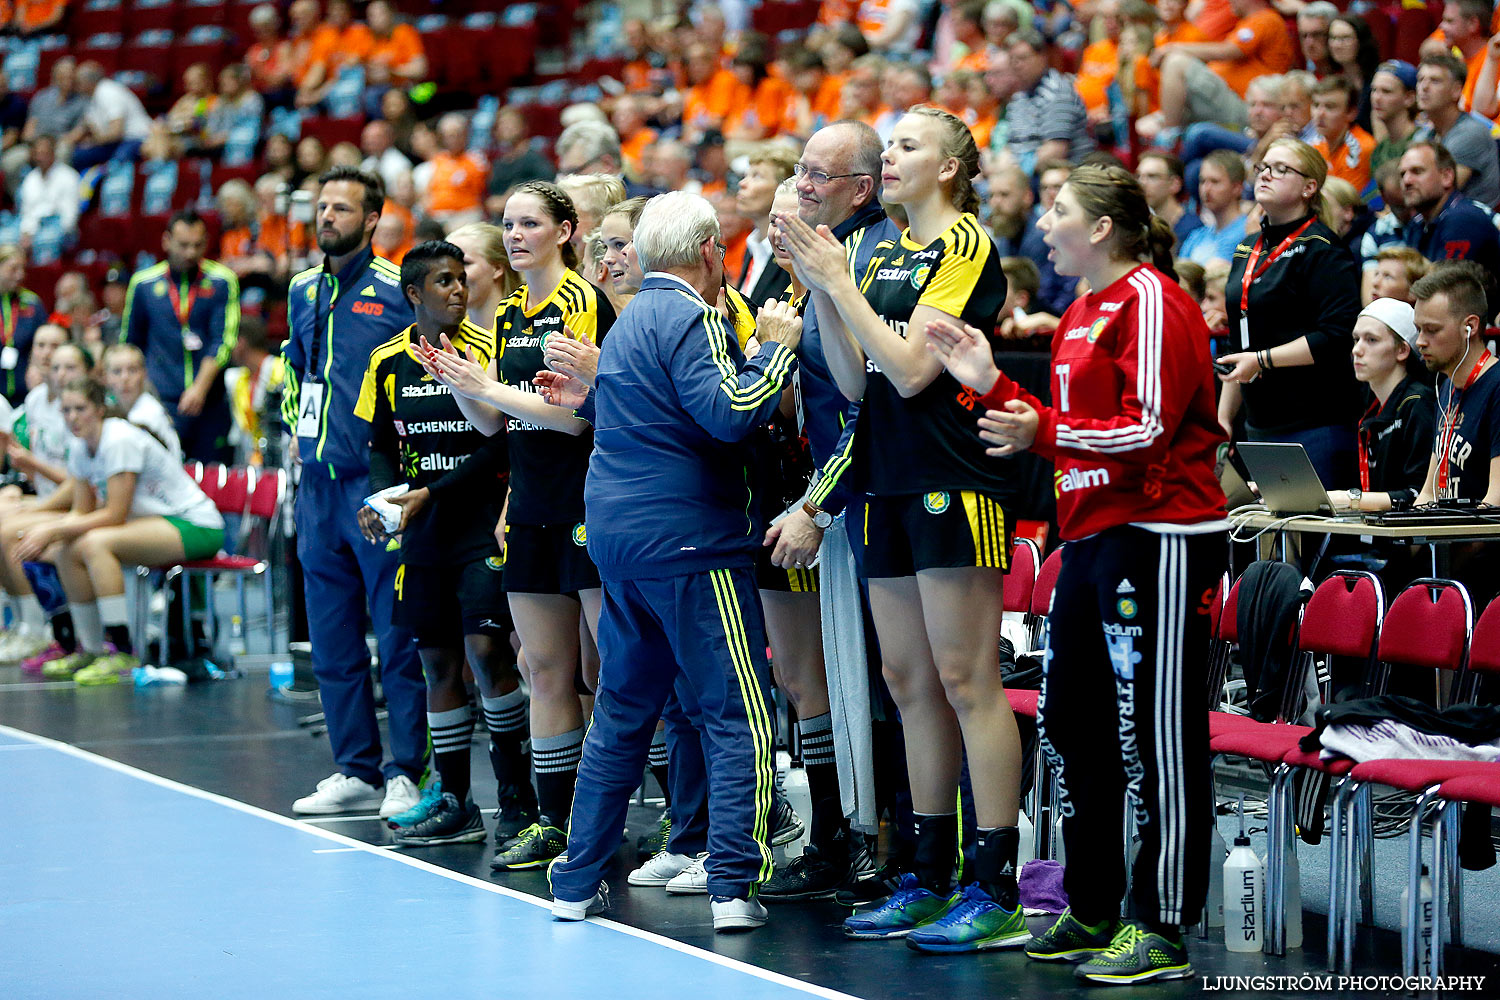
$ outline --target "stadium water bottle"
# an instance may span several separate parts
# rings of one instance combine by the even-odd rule
[[[788,768],[785,784],[785,793],[788,803],[796,813],[806,821],[806,827],[810,828],[813,805],[805,769],[801,765]],[[785,854],[788,859],[800,857],[807,840],[805,831],[802,836],[784,845]]]
[[[1223,867],[1223,901],[1226,948],[1231,952],[1256,952],[1262,950],[1264,926],[1262,903],[1264,876],[1264,866],[1252,848],[1244,826],[1243,798],[1239,804],[1240,830],[1234,841],[1234,845]]]
[[[1422,865],[1419,883],[1419,902],[1417,936],[1418,949],[1416,975],[1425,977],[1431,975],[1431,941],[1434,923],[1433,888],[1427,865]],[[1408,905],[1410,897],[1409,886],[1401,892],[1401,922],[1403,950],[1408,947],[1412,930],[1410,926]]]
[[[1017,862],[1018,871],[1021,866],[1034,859],[1033,845],[1034,841],[1034,824],[1023,809],[1018,815],[1018,824],[1019,844]]]
[[[1285,943],[1286,949],[1297,949],[1303,946],[1303,910],[1301,902],[1300,868],[1294,844],[1286,853],[1284,866],[1285,870],[1285,894],[1284,923],[1286,930]]]
[[[230,638],[230,651],[235,656],[244,656],[247,652],[247,648],[242,619],[238,614],[231,617]]]
[[[1224,893],[1225,877],[1224,866],[1228,851],[1227,845],[1219,832],[1216,817],[1210,835],[1210,882],[1206,905],[1206,928],[1222,928],[1225,923]]]

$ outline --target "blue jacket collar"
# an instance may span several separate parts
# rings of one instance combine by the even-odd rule
[[[373,246],[367,244],[365,248],[353,257],[338,273],[333,275],[341,286],[352,282],[360,274],[371,265],[374,255]],[[325,274],[329,274],[329,259],[325,257],[323,268]]]
[[[885,217],[885,213],[877,201],[873,201],[833,228],[832,233],[841,243],[857,230],[867,228],[877,224]]]
[[[702,300],[702,296],[684,279],[666,272],[654,271],[646,274],[642,282],[641,291],[660,289],[686,290]]]

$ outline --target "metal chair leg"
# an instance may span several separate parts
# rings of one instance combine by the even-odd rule
[[[1344,860],[1343,865],[1344,885],[1340,888],[1343,894],[1342,931],[1342,971],[1347,974],[1352,971],[1353,948],[1358,926],[1355,919],[1355,907],[1356,895],[1360,888],[1357,866],[1360,861],[1359,849],[1361,834],[1360,826],[1364,821],[1369,792],[1369,786],[1354,782],[1348,794],[1344,817],[1345,832],[1343,839]]]
[[[1444,828],[1444,843],[1446,847],[1443,863],[1447,869],[1449,936],[1451,944],[1460,948],[1463,944],[1462,923],[1462,870],[1458,860],[1459,820],[1460,802],[1446,802],[1440,815]],[[1433,975],[1439,974],[1435,965]]]
[[[1341,907],[1342,903],[1340,879],[1344,877],[1345,866],[1342,855],[1344,838],[1343,823],[1343,813],[1347,791],[1352,782],[1345,776],[1335,785],[1331,801],[1329,838],[1330,846],[1330,874],[1327,912],[1328,916],[1326,936],[1326,964],[1330,972],[1337,971]]]

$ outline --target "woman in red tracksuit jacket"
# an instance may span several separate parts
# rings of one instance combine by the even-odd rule
[[[1054,336],[1050,407],[997,371],[989,348],[977,331],[945,321],[927,324],[928,343],[957,379],[984,393],[980,433],[997,457],[1029,448],[1055,462],[1060,533],[1067,542],[1049,616],[1048,654],[1038,713],[1044,749],[1062,774],[1066,887],[1071,906],[1055,926],[1025,947],[1033,959],[1080,962],[1076,975],[1101,982],[1127,983],[1192,976],[1181,928],[1197,920],[1206,897],[1211,793],[1206,713],[1201,710],[1202,654],[1208,647],[1210,602],[1226,563],[1225,498],[1214,475],[1215,450],[1221,442],[1205,325],[1198,307],[1178,286],[1171,267],[1172,229],[1150,213],[1138,182],[1119,166],[1076,169],[1039,225],[1060,274],[1086,277],[1091,292],[1068,308]],[[1142,842],[1132,882],[1137,921],[1118,920],[1125,881],[1121,807],[1129,792]],[[1115,748],[1099,744],[1103,731],[1120,734]]]

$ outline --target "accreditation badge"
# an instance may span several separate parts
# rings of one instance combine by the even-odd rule
[[[318,439],[321,434],[321,428],[325,387],[322,382],[306,382],[301,387],[299,398],[299,409],[296,427],[296,435],[300,438]]]

